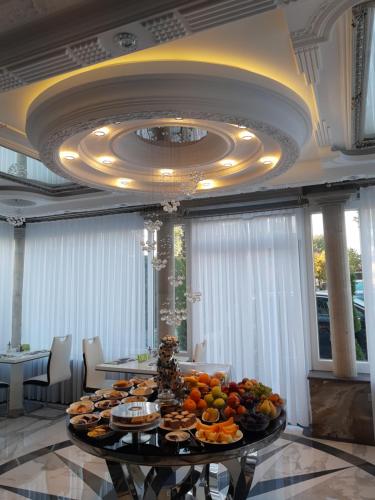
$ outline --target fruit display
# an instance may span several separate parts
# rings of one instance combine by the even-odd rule
[[[211,377],[206,373],[189,375],[184,380],[186,393],[186,397],[182,404],[184,410],[201,415],[203,420],[207,423],[213,423],[219,420],[229,421],[233,420],[240,425],[244,431],[258,431],[266,429],[271,420],[279,416],[284,405],[283,399],[277,393],[272,393],[272,389],[255,379],[244,378],[242,381],[225,383],[223,377],[216,374]]]
[[[196,433],[196,437],[201,440],[205,442],[216,444],[230,444],[236,441],[242,437],[242,434],[239,430],[239,426],[233,422],[233,418],[232,418],[224,422],[218,423],[211,425],[206,425],[198,420],[196,426],[197,431]]]

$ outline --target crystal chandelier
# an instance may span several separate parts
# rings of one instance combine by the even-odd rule
[[[21,227],[26,221],[25,217],[17,216],[10,216],[6,218],[6,221],[11,225],[15,227]]]
[[[183,275],[180,275],[176,276],[170,276],[168,277],[168,281],[170,284],[171,285],[176,288],[177,287],[183,284],[185,280],[185,278]]]
[[[162,259],[157,257],[153,257],[151,263],[152,267],[157,271],[159,271],[165,268],[166,267],[168,262],[167,259]]]
[[[164,211],[170,214],[174,212],[177,212],[179,207],[180,207],[180,201],[177,200],[173,200],[169,201],[165,200],[161,202],[161,205]]]
[[[141,140],[159,146],[174,146],[195,144],[203,139],[208,135],[208,131],[206,130],[195,127],[177,126],[164,126],[160,127],[153,127],[138,129],[135,133]]]
[[[159,231],[161,228],[163,224],[163,222],[157,219],[155,220],[153,220],[149,219],[144,221],[144,225],[147,230],[151,232]]]
[[[199,302],[200,302],[202,294],[199,292],[187,292],[183,295],[186,297],[187,302],[189,302],[193,304]]]
[[[152,252],[156,249],[156,243],[155,241],[151,241],[147,240],[145,241],[141,241],[140,244],[143,251],[147,253]]]
[[[168,309],[166,307],[162,307],[164,308],[160,309],[161,320],[166,322],[167,325],[177,327],[175,326],[180,326],[182,322],[183,321],[187,319],[187,312],[186,308],[182,308]]]

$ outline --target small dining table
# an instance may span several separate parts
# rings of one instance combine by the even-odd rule
[[[157,374],[157,358],[151,358],[142,362],[132,359],[127,359],[97,364],[95,369],[99,371],[112,372],[127,373],[137,375],[142,375],[153,376]],[[181,372],[187,374],[193,371],[206,372],[212,375],[217,372],[224,372],[226,379],[230,378],[231,370],[231,365],[227,364],[194,362],[190,362],[188,357],[181,356],[177,356],[177,358]]]
[[[25,352],[19,352],[3,354],[0,354],[0,364],[6,364],[10,366],[9,375],[9,387],[8,406],[7,417],[16,417],[24,414],[23,397],[23,365],[27,362],[44,358],[49,356],[50,352],[49,350],[37,350],[39,351]]]

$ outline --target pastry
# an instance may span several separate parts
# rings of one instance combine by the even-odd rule
[[[112,431],[109,426],[105,425],[99,425],[87,433],[87,437],[88,436],[92,438],[97,438],[105,436],[107,434],[111,433]]]
[[[120,404],[121,403],[117,400],[111,399],[105,399],[107,400],[97,401],[99,402],[95,403],[95,407],[101,410],[111,408]]]
[[[179,429],[186,428],[190,427],[194,425],[196,421],[196,416],[194,413],[190,413],[184,410],[179,412],[175,411],[167,414],[164,417],[164,426],[168,428],[175,429]]]

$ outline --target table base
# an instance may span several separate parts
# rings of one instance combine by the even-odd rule
[[[146,474],[141,466],[130,464],[121,464],[110,460],[106,461],[118,499],[135,500],[190,500],[205,499],[210,500],[220,498],[228,500],[244,500],[248,497],[253,479],[256,465],[256,455],[247,455],[237,459],[220,462],[226,468],[226,485],[222,484],[222,480],[210,470],[210,464],[201,466],[171,467],[152,467]],[[222,494],[219,490],[226,490],[226,495]]]

